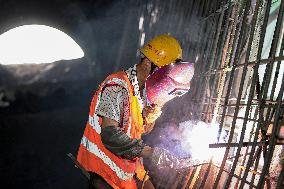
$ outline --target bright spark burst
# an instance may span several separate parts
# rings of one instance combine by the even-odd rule
[[[209,144],[218,142],[217,141],[217,137],[219,128],[217,124],[208,124],[204,122],[200,121],[196,122],[190,121],[185,121],[187,122],[180,123],[180,127],[179,128],[182,132],[181,147],[182,145],[183,150],[191,154],[192,158],[192,159],[196,159],[202,162],[203,161],[205,162],[210,160],[212,158],[215,163],[222,161],[224,153],[224,149],[220,148],[209,148]]]

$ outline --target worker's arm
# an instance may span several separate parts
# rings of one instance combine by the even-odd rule
[[[128,159],[132,159],[136,157],[149,157],[151,153],[151,148],[143,144],[142,140],[132,139],[127,135],[123,131],[123,122],[129,119],[127,111],[130,108],[128,100],[128,94],[127,90],[119,86],[106,86],[102,93],[101,98],[96,110],[96,114],[100,115],[102,118],[102,127],[101,136],[103,144],[111,151],[115,154],[123,157]]]
[[[103,116],[102,126],[102,130],[101,135],[102,141],[106,148],[107,148],[115,154],[126,158],[128,159],[132,159],[136,157],[142,157],[146,158],[151,156],[153,149],[150,147],[145,145],[142,140],[135,139],[131,139],[128,135],[123,132],[119,126],[119,123],[111,119],[104,117]]]

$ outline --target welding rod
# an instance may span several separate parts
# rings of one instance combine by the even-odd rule
[[[230,147],[238,147],[239,143],[215,143],[213,144],[209,144],[209,148],[215,148]],[[258,145],[256,146],[263,146],[268,145],[269,141],[263,141],[255,143]],[[243,142],[242,146],[245,147],[254,145],[253,144],[253,142]]]

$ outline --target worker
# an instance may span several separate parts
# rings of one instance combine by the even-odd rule
[[[148,77],[156,70],[171,63],[175,63],[182,55],[182,50],[177,40],[173,37],[169,35],[158,35],[141,48],[141,58],[140,62],[127,70],[118,72],[110,75],[102,82],[92,99],[90,107],[89,116],[79,149],[77,159],[81,164],[91,174],[90,184],[90,188],[101,189],[107,188],[122,189],[137,189],[142,183],[145,189],[150,188],[154,188],[143,166],[142,158],[149,158],[153,153],[154,149],[144,144],[141,138],[142,134],[149,133],[153,128],[156,120],[161,114],[161,105],[151,104],[147,105],[145,97],[145,83]]]

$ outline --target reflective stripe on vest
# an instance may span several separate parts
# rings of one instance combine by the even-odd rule
[[[134,175],[134,173],[129,173],[125,172],[114,163],[104,152],[100,150],[98,146],[90,141],[84,136],[83,137],[81,141],[81,144],[86,147],[87,150],[93,154],[98,157],[107,165],[113,170],[120,179],[125,180],[131,179]]]
[[[99,124],[99,117],[95,114],[93,117],[89,115],[89,120],[88,121],[92,128],[99,134],[101,133],[101,126]]]
[[[110,76],[100,85],[93,98],[91,103],[89,115],[87,124],[81,142],[77,158],[84,168],[88,171],[94,172],[98,174],[109,183],[112,187],[117,188],[137,188],[135,181],[133,177],[135,173],[138,159],[130,161],[130,160],[120,158],[108,150],[103,144],[100,137],[102,120],[100,116],[96,114],[97,107],[101,100],[101,94],[104,88],[110,85],[118,85],[126,89],[128,93],[128,101],[130,105],[128,115],[129,113],[129,119],[127,123],[123,123],[123,132],[127,134],[130,138],[140,136],[140,131],[138,127],[140,122],[137,122],[138,118],[135,118],[138,116],[136,112],[141,112],[139,111],[134,111],[132,106],[133,96],[133,87],[127,77],[126,73],[120,72]]]

